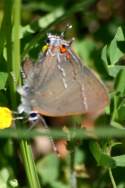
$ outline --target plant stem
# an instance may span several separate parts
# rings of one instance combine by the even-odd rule
[[[13,55],[12,68],[14,75],[15,80],[14,81],[14,88],[15,92],[16,90],[17,85],[20,85],[21,84],[20,69],[20,42],[19,38],[20,28],[20,12],[21,4],[21,0],[14,0],[15,4],[14,2],[13,13],[14,13],[13,18],[14,19],[13,22],[14,22],[13,29]]]
[[[41,187],[39,181],[38,176],[36,172],[36,168],[33,158],[32,151],[30,146],[26,140],[22,140],[20,144],[21,149],[24,162],[24,164],[28,180],[29,184],[30,187],[33,188],[39,188]]]
[[[74,145],[71,152],[70,150],[70,182],[71,188],[77,188],[77,183],[76,174],[74,170],[75,158],[75,148]]]
[[[13,6],[12,0],[5,0],[4,7],[4,12],[5,14],[3,22],[5,22],[5,28],[6,36],[6,40],[7,56],[7,68],[9,76],[8,83],[9,87],[10,101],[12,109],[15,110],[16,108],[16,95],[14,89],[14,83],[12,75],[12,37],[11,39],[12,35],[12,4]]]
[[[113,188],[117,188],[114,178],[110,167],[109,169],[109,174],[112,184]]]
[[[4,3],[5,9],[4,7],[5,14],[6,30],[6,34],[7,54],[7,64],[8,72],[10,75],[9,81],[8,81],[10,93],[10,96],[11,106],[13,110],[16,110],[17,106],[17,102],[16,97],[17,99],[16,90],[17,86],[20,86],[21,84],[20,69],[20,42],[19,38],[20,24],[20,16],[21,4],[21,0],[5,0],[5,5]],[[34,162],[31,149],[26,140],[22,140],[20,144],[20,146],[24,162],[24,165],[28,180],[30,187],[31,188],[40,188],[40,184],[38,178]],[[13,36],[12,33],[12,17],[13,19]],[[18,121],[18,126],[20,126],[19,122]],[[12,47],[12,43],[13,41],[13,45]],[[12,14],[13,12],[13,16]]]

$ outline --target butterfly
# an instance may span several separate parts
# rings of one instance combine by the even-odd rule
[[[25,112],[29,114],[31,119],[37,119],[39,115],[49,116],[51,117],[66,116],[82,114],[89,114],[102,112],[109,101],[107,91],[104,85],[90,69],[80,59],[75,53],[71,47],[72,40],[65,40],[63,35],[59,36],[58,35],[48,34],[47,39],[47,43],[42,54],[41,53],[37,62],[33,64],[31,61],[27,61],[24,63],[23,70],[26,78],[24,84],[21,88],[17,89],[21,96],[21,103],[18,108],[20,113]]]

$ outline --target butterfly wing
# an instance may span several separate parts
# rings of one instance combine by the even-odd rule
[[[30,71],[33,67],[33,63],[31,59],[30,58],[26,58],[24,62],[23,63],[23,72],[25,76],[25,78],[27,78]]]
[[[44,115],[51,116],[64,116],[77,114],[90,113],[103,110],[103,109],[108,102],[107,92],[104,86],[96,77],[86,66],[82,65],[80,61],[77,57],[72,50],[69,49],[70,58],[66,58],[65,54],[58,55],[52,56],[53,55],[43,56],[40,62],[35,64],[33,68],[30,72],[28,76],[27,80],[29,87],[29,91],[27,97],[26,95],[26,100],[29,102],[32,109],[35,110]]]
[[[84,100],[86,101],[87,105],[87,113],[97,113],[102,112],[107,104],[108,104],[109,100],[108,96],[107,91],[104,85],[97,77],[94,72],[89,69],[89,68],[82,64],[81,65],[81,61],[75,54],[72,50],[71,48],[70,50],[69,48],[72,59],[71,60],[75,70],[77,71],[76,76],[77,74],[77,79],[75,80],[79,80],[79,82],[81,86]],[[78,67],[79,64],[80,69],[76,68]]]

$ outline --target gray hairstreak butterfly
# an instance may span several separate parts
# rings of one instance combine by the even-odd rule
[[[26,77],[24,85],[17,90],[21,95],[21,103],[19,107],[19,113],[25,112],[31,115],[31,119],[36,119],[38,114],[41,115],[53,117],[64,116],[76,115],[81,114],[92,114],[96,112],[103,112],[104,108],[108,103],[108,97],[106,89],[103,84],[88,67],[86,67],[84,63],[82,63],[80,59],[74,52],[71,47],[72,40],[68,41],[64,39],[64,35],[59,36],[50,34],[48,34],[46,49],[44,51],[40,56],[38,62],[34,64],[30,61],[24,62],[23,70]]]

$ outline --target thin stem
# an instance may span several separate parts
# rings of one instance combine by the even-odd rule
[[[77,183],[76,174],[74,170],[75,158],[75,147],[73,147],[71,152],[70,153],[70,182],[71,188],[77,188]]]
[[[33,188],[39,188],[41,187],[39,181],[38,176],[36,172],[36,168],[33,158],[32,151],[30,146],[26,140],[22,140],[20,144],[21,149],[24,163],[25,168],[29,184],[30,187]]]
[[[14,88],[16,91],[16,86],[21,84],[20,71],[20,42],[19,38],[20,28],[20,12],[21,4],[21,0],[15,0],[14,3],[15,1],[13,9],[14,14],[13,18],[14,18],[13,22],[14,20],[13,33],[13,55],[12,68],[14,75],[15,80],[14,81]]]
[[[111,122],[115,121],[116,118],[117,120],[118,114],[117,106],[118,104],[118,97],[116,96],[114,96],[113,103],[114,106],[113,111],[111,115]]]
[[[16,97],[17,99],[16,91],[16,87],[20,85],[21,84],[20,71],[20,42],[19,38],[20,24],[20,16],[21,4],[21,0],[6,0],[5,3],[6,24],[6,31],[7,51],[7,61],[8,61],[7,65],[8,69],[8,73],[12,73],[10,75],[9,84],[10,96],[12,108],[15,110],[17,106],[17,102]],[[30,187],[33,188],[40,188],[40,184],[38,178],[34,162],[31,149],[26,140],[22,140],[20,144],[22,155],[23,156],[25,169]],[[13,40],[12,37],[12,19],[13,18]],[[13,49],[12,46],[12,40],[13,42]],[[13,13],[13,17],[12,17],[12,13]],[[19,123],[18,126],[20,126]]]
[[[14,84],[12,74],[12,37],[11,39],[12,35],[12,4],[13,6],[12,0],[5,0],[4,7],[5,16],[4,17],[5,20],[2,20],[7,24],[5,24],[6,40],[7,56],[7,68],[9,76],[8,83],[9,87],[10,101],[12,109],[15,110],[16,106],[16,95],[14,89]]]
[[[113,188],[117,188],[114,178],[110,167],[109,169],[109,174],[112,184]]]

